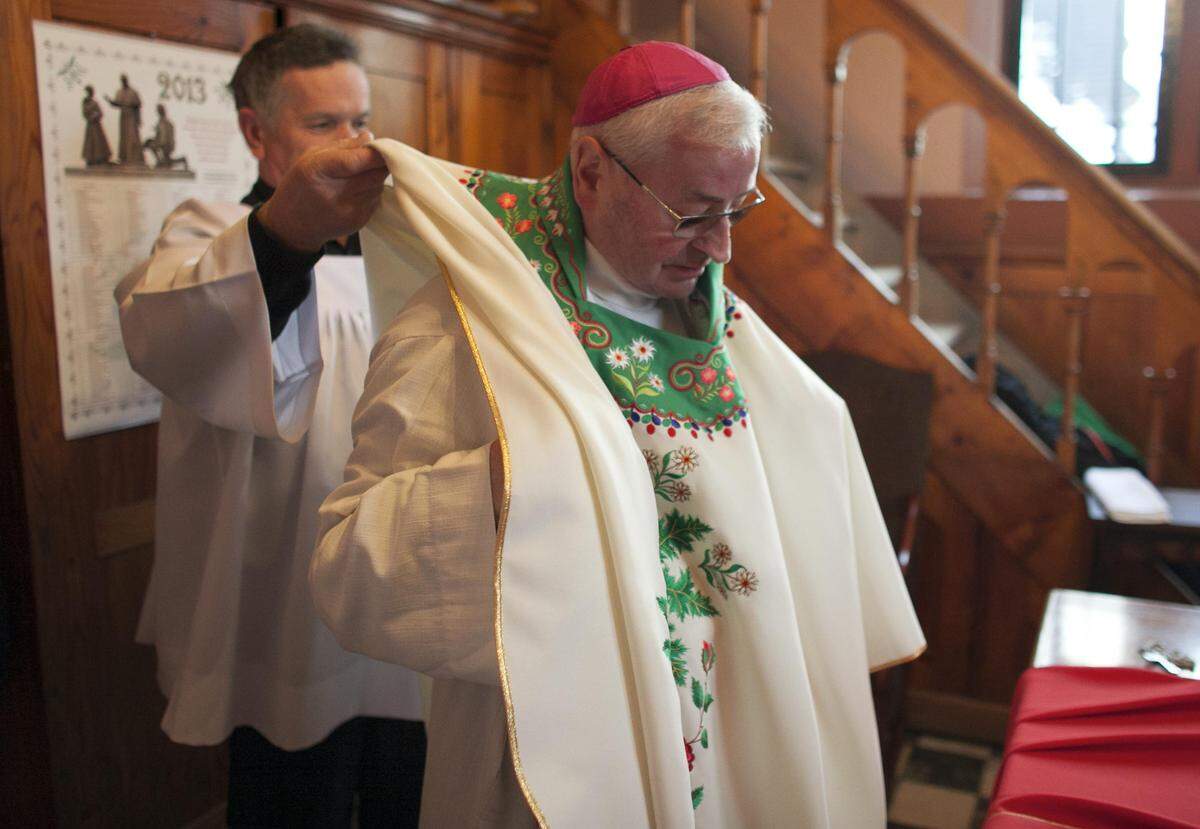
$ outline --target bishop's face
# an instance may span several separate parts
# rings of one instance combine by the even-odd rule
[[[731,255],[730,225],[727,219],[718,220],[693,239],[679,239],[674,236],[676,220],[593,141],[584,139],[594,147],[579,147],[571,160],[582,168],[575,172],[576,193],[589,239],[606,260],[633,288],[658,297],[676,299],[688,296],[709,262],[727,263]],[[683,138],[674,138],[665,144],[657,159],[646,159],[627,164],[631,172],[675,212],[684,216],[726,211],[737,205],[754,190],[759,157],[758,149],[733,150],[701,145]]]

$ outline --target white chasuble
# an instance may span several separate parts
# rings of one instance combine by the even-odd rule
[[[884,792],[868,676],[872,668],[915,657],[925,646],[879,513],[845,406],[720,281],[720,268],[711,265],[691,299],[677,307],[687,336],[652,328],[587,300],[585,242],[566,167],[538,182],[438,163],[396,142],[379,141],[393,177],[365,240],[369,283],[400,301],[420,288],[429,271],[411,267],[415,239],[437,259],[473,348],[505,456],[505,497],[494,550],[495,644],[516,776],[535,817],[556,826],[883,826]]]

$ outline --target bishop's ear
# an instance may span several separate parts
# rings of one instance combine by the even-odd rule
[[[248,147],[255,158],[261,161],[265,156],[264,125],[262,118],[255,110],[248,107],[238,108],[238,124]]]
[[[581,208],[586,210],[595,204],[602,179],[606,171],[607,156],[597,140],[591,136],[586,136],[574,144],[571,150],[572,183],[575,199]]]

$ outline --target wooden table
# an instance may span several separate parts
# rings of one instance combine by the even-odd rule
[[[1034,667],[1057,665],[1103,667],[1147,667],[1138,652],[1143,645],[1157,641],[1200,662],[1200,607],[1073,590],[1056,589],[1051,591],[1043,619],[1033,662]]]

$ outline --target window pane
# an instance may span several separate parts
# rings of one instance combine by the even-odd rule
[[[1154,161],[1166,7],[1166,0],[1024,0],[1022,13],[1018,91],[1021,99],[1091,163],[1149,163]]]

